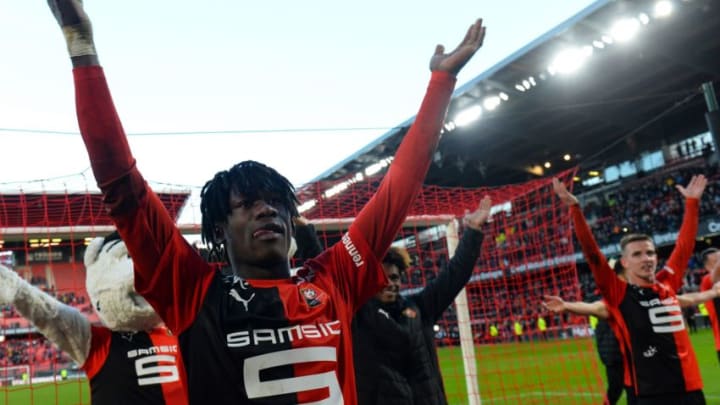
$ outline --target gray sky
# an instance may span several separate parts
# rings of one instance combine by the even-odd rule
[[[120,2],[84,0],[94,24],[97,47],[138,164],[146,179],[198,188],[217,171],[251,158],[273,166],[297,185],[305,183],[416,113],[429,77],[428,62],[437,42],[452,50],[476,17],[483,17],[488,30],[485,45],[457,79],[459,86],[587,6],[593,1],[544,0],[513,0],[493,1],[447,0],[442,2],[369,0],[358,3],[331,1],[239,1],[209,0],[202,2],[156,0],[150,1],[128,0]],[[95,187],[86,154],[78,135],[74,107],[71,67],[60,31],[43,0],[0,1],[0,49],[0,139],[4,145],[0,168],[0,190],[39,187],[50,189]],[[15,133],[6,129],[66,131],[72,134]],[[193,135],[133,135],[133,133],[198,132]],[[183,221],[200,222],[194,206]],[[29,180],[62,177],[54,182],[30,183]],[[343,131],[283,131],[289,129],[334,129]],[[238,131],[230,135],[207,134],[203,131]],[[72,176],[85,170],[86,177]],[[377,128],[372,130],[351,130],[355,128]]]

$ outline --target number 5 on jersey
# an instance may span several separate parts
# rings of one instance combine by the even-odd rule
[[[648,311],[651,322],[653,326],[653,331],[657,333],[670,333],[680,331],[686,328],[685,327],[682,312],[679,306],[675,305],[671,305],[667,306],[662,306],[650,308]]]
[[[309,347],[307,348],[299,348],[269,353],[247,358],[244,362],[244,380],[247,396],[251,399],[295,393],[325,388],[329,388],[329,397],[323,400],[310,403],[314,405],[326,405],[337,404],[341,405],[344,403],[340,386],[334,370],[323,373],[266,381],[260,381],[260,374],[263,370],[275,367],[302,363],[323,362],[337,362],[336,347]]]

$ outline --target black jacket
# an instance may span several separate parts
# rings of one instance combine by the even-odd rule
[[[353,345],[359,405],[390,404],[407,405],[446,405],[447,402],[435,348],[434,325],[471,277],[479,255],[483,233],[467,228],[463,234],[454,256],[444,270],[421,291],[399,299],[396,303],[384,305],[374,298],[359,310],[353,322]]]
[[[598,353],[602,363],[605,365],[611,365],[618,364],[622,365],[623,361],[619,343],[607,320],[599,319],[595,329],[595,334]]]

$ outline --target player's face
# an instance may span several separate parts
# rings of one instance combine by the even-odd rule
[[[399,295],[399,291],[401,283],[401,278],[399,270],[396,265],[384,263],[382,265],[389,282],[387,286],[383,290],[376,294],[376,298],[383,303],[391,303],[396,301]]]
[[[227,221],[222,230],[228,254],[234,266],[245,264],[262,267],[273,267],[279,265],[287,264],[287,254],[290,243],[291,233],[290,215],[288,210],[282,203],[280,197],[269,193],[263,194],[260,198],[252,201],[237,193],[232,193],[230,197],[231,212],[228,216]]]
[[[625,248],[621,259],[629,282],[637,285],[652,284],[655,280],[655,270],[657,266],[657,256],[653,242],[642,240],[628,243]]]

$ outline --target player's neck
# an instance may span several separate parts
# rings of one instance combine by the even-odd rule
[[[290,271],[289,264],[285,263],[285,264],[280,263],[272,266],[262,266],[247,264],[238,264],[233,270],[235,274],[244,279],[286,279],[290,277]]]
[[[632,275],[633,274],[629,274],[628,277],[628,282],[631,284],[637,285],[638,286],[644,288],[652,287],[655,283],[655,279],[650,280]]]

